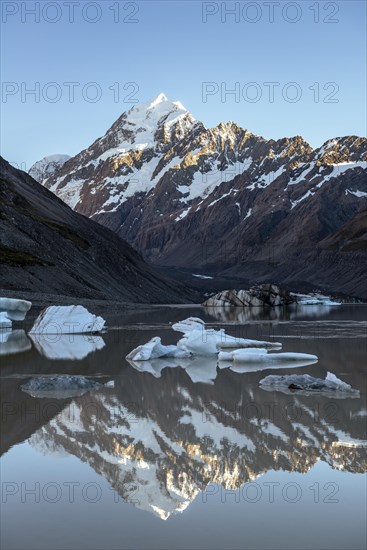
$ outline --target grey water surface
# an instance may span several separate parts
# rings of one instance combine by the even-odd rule
[[[234,549],[364,549],[366,545],[366,471],[367,461],[366,346],[367,305],[353,305],[219,310],[196,307],[156,307],[138,311],[104,312],[109,329],[99,336],[27,337],[33,311],[7,344],[2,336],[0,347],[1,439],[1,549],[10,549]],[[293,370],[323,379],[328,371],[361,392],[360,397],[339,399],[328,396],[263,391],[258,382],[269,374],[291,374],[290,369],[258,368],[243,373],[228,369],[216,369],[216,358],[198,360],[186,369],[168,361],[152,372],[142,372],[124,359],[132,349],[158,335],[164,344],[176,343],[181,334],[172,331],[169,324],[190,316],[199,316],[212,328],[224,327],[233,336],[281,341],[284,351],[316,354],[319,362]],[[101,384],[81,396],[66,398],[37,398],[21,390],[21,386],[34,377],[51,375],[81,375]]]

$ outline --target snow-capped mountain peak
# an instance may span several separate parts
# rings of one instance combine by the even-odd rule
[[[299,263],[299,243],[303,243],[309,254],[317,243],[338,229],[367,206],[367,139],[356,136],[339,137],[327,141],[319,149],[314,149],[300,136],[268,140],[245,129],[232,121],[219,123],[215,128],[206,128],[200,121],[196,121],[180,102],[170,100],[163,93],[148,102],[134,105],[120,116],[103,137],[73,158],[42,183],[75,210],[107,226],[131,244],[150,261],[171,265],[189,265],[194,269],[212,264],[217,271],[224,263],[243,273],[246,257],[253,259],[256,251],[259,263],[267,260],[264,247],[283,261],[283,251],[294,250]],[[221,242],[231,245],[232,252],[223,254]],[[181,248],[183,242],[191,243],[184,256]],[[273,265],[268,264],[273,278]]]
[[[164,104],[167,108],[169,103],[171,106],[175,107],[180,110],[187,111],[180,101],[173,101],[167,98],[167,96],[163,93],[161,93],[149,102],[141,104],[140,104],[142,107],[146,105],[148,109],[158,109],[162,107]]]
[[[52,176],[54,172],[58,170],[62,167],[65,162],[71,158],[69,155],[59,154],[54,154],[45,157],[39,161],[33,164],[29,170],[29,174],[37,181],[41,183],[46,179]]]
[[[128,111],[124,113],[111,129],[125,129],[135,133],[131,142],[144,144],[141,138],[144,137],[146,143],[152,143],[156,138],[156,132],[164,127],[167,132],[180,121],[186,120],[186,125],[189,129],[193,124],[196,121],[180,102],[170,100],[162,93],[152,100],[135,105]],[[139,136],[137,141],[137,134]]]

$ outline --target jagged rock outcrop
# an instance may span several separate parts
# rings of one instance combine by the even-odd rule
[[[269,284],[265,284],[252,287],[247,290],[225,290],[211,297],[203,303],[203,306],[224,307],[268,306],[279,306],[291,304],[297,301],[296,296],[283,289],[276,285]]]

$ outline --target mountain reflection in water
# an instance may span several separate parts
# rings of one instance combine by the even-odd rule
[[[132,348],[158,333],[166,343],[173,343],[177,337],[168,326],[148,329],[142,325],[141,330],[110,331],[103,335],[102,343],[88,340],[97,351],[88,350],[88,356],[81,352],[79,361],[74,360],[78,354],[70,350],[62,360],[58,352],[37,342],[31,350],[8,357],[2,368],[1,392],[3,400],[18,404],[2,422],[2,452],[16,452],[16,445],[25,442],[41,453],[55,457],[74,456],[104,478],[123,500],[162,519],[166,519],[188,508],[198,494],[212,484],[218,484],[227,490],[234,490],[272,470],[305,474],[319,461],[327,463],[331,468],[351,473],[364,473],[367,465],[366,428],[366,400],[364,362],[366,350],[365,343],[350,337],[322,338],[309,336],[308,340],[283,340],[283,349],[319,355],[319,363],[297,368],[297,372],[323,378],[328,370],[361,391],[361,398],[339,400],[321,395],[287,395],[280,392],[265,392],[258,386],[265,373],[257,370],[241,373],[209,366],[213,373],[209,384],[200,380],[201,364],[198,358],[191,373],[182,368],[167,368],[161,365],[150,372],[139,372],[123,359]],[[18,388],[28,378],[52,373],[81,374],[103,382],[114,381],[114,387],[101,387],[83,396],[64,400],[34,399]],[[332,320],[328,327],[331,337],[336,325]],[[246,336],[253,337],[260,336],[249,331]],[[24,410],[32,410],[33,414],[24,415]],[[290,372],[280,367],[279,374]]]
[[[177,512],[185,509],[208,484],[217,483],[228,489],[237,489],[269,470],[278,470],[306,473],[320,459],[334,468],[360,474],[366,470],[365,415],[361,399],[346,399],[341,403],[322,396],[316,397],[288,396],[277,393],[267,394],[258,385],[259,374],[238,375],[229,371],[221,371],[213,385],[194,384],[181,369],[164,370],[160,379],[131,369],[123,376],[115,377],[115,388],[102,388],[68,402],[56,416],[34,431],[29,440],[31,445],[43,453],[70,454],[87,463],[99,474],[104,477],[121,497],[135,506],[153,513],[164,519]]]

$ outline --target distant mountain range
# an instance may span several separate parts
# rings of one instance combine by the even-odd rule
[[[189,300],[188,292],[180,285],[167,280],[145,263],[139,254],[110,230],[75,212],[59,199],[25,173],[14,168],[0,157],[0,289],[10,291],[81,297],[89,299],[139,303],[150,303],[185,302]]]
[[[76,211],[89,217],[112,230],[127,241],[152,263],[211,275],[238,276],[250,282],[274,282],[299,286],[311,286],[367,297],[363,279],[367,248],[367,234],[364,213],[367,207],[367,139],[354,136],[334,138],[315,150],[300,136],[269,141],[241,128],[235,122],[222,123],[208,130],[179,103],[168,100],[162,93],[151,102],[136,105],[119,117],[106,134],[76,156],[61,163],[42,161],[44,168],[35,166],[29,171],[44,185]]]

